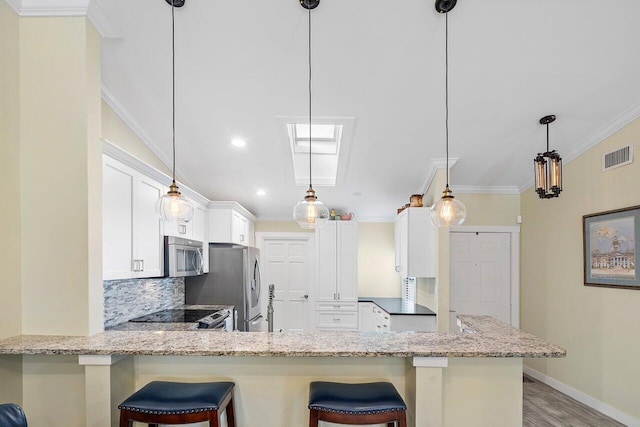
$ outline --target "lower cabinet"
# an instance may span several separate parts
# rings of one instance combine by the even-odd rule
[[[358,309],[359,325],[359,331],[387,331],[391,330],[391,322],[390,315],[375,304],[370,302],[361,302]]]
[[[399,314],[390,314],[381,308],[377,304],[370,302],[360,302],[358,305],[358,330],[363,331],[392,331],[399,332],[406,331],[429,332],[435,332],[437,327],[436,320],[436,316],[427,315]]]
[[[358,331],[358,304],[354,302],[353,303],[333,302],[321,302],[316,304],[316,330],[321,331],[333,330],[354,331]]]

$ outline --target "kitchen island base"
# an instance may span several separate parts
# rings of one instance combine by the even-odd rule
[[[209,381],[232,381],[236,383],[235,401],[237,425],[241,427],[266,426],[302,426],[308,423],[308,386],[311,381],[363,382],[388,381],[395,386],[407,403],[408,425],[417,427],[473,425],[477,427],[522,425],[522,360],[517,358],[432,358],[262,357],[158,356],[129,356],[109,366],[103,364],[85,365],[86,408],[77,408],[87,414],[86,425],[105,427],[117,426],[117,405],[129,394],[153,380],[198,382]],[[90,363],[91,357],[85,357],[83,363]]]

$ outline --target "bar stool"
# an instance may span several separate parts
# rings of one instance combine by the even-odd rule
[[[24,413],[21,407],[16,404],[9,403],[7,404],[0,404],[0,426],[5,427],[27,427],[27,421]]]
[[[349,384],[329,382],[311,382],[309,389],[309,406],[310,412],[309,427],[317,427],[319,421],[353,425],[359,425],[387,423],[388,427],[406,427],[406,404],[391,383],[383,382],[356,384]]]
[[[230,382],[188,383],[157,381],[153,381],[134,393],[118,406],[120,410],[120,427],[131,427],[134,421],[143,422],[155,427],[159,424],[184,424],[208,421],[210,427],[220,427],[219,415],[226,410],[228,427],[235,427],[235,421],[233,405],[233,391],[235,384]]]

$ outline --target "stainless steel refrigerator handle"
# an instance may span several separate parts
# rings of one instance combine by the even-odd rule
[[[254,281],[256,284],[256,289],[258,297],[258,301],[260,299],[261,285],[261,272],[259,266],[258,260],[257,257],[254,263]],[[257,270],[257,275],[258,277],[256,279],[256,272]]]

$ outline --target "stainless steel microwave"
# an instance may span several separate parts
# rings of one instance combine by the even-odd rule
[[[203,243],[198,241],[171,236],[165,236],[164,241],[164,268],[165,276],[172,277],[182,277],[202,275],[204,266],[203,251]]]

